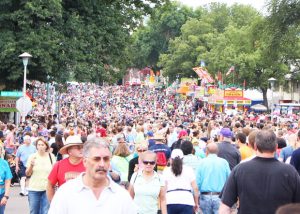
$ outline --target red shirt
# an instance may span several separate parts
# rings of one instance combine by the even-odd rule
[[[107,137],[106,129],[102,127],[98,129],[97,128],[96,133],[100,133],[100,137]]]
[[[69,160],[69,158],[67,158],[60,161],[56,162],[53,168],[48,177],[48,180],[52,183],[50,184],[54,185],[58,183],[58,186],[60,186],[66,182],[68,180],[76,178],[80,173],[85,171],[85,168],[82,160],[79,164],[75,165],[71,164]]]

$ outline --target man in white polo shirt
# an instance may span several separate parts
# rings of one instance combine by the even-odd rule
[[[94,138],[87,141],[84,145],[83,153],[84,157],[83,162],[86,169],[80,176],[63,184],[56,193],[51,203],[48,214],[78,214],[87,213],[91,214],[96,213],[133,214],[137,214],[136,207],[128,192],[117,184],[112,181],[110,177],[107,176],[107,172],[110,168],[111,153],[107,144],[98,138]]]

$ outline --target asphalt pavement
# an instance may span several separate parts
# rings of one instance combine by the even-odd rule
[[[29,214],[29,208],[28,197],[26,196],[21,196],[19,195],[20,191],[20,187],[17,183],[14,187],[11,187],[10,192],[10,197],[7,203],[5,211],[5,214]]]

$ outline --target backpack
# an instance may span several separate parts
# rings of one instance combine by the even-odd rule
[[[165,154],[166,153],[162,151],[158,151],[157,153],[156,151],[157,157],[157,166],[159,167],[163,167],[167,166],[167,159]]]

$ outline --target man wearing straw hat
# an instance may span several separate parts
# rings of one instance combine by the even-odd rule
[[[49,201],[51,201],[54,195],[56,184],[59,187],[68,180],[76,178],[80,173],[85,171],[85,168],[83,164],[83,142],[82,142],[80,137],[76,135],[73,136],[69,136],[66,140],[66,141],[65,145],[61,148],[59,152],[63,155],[67,154],[68,156],[69,157],[57,162],[53,167],[53,168],[48,177],[47,196]]]

